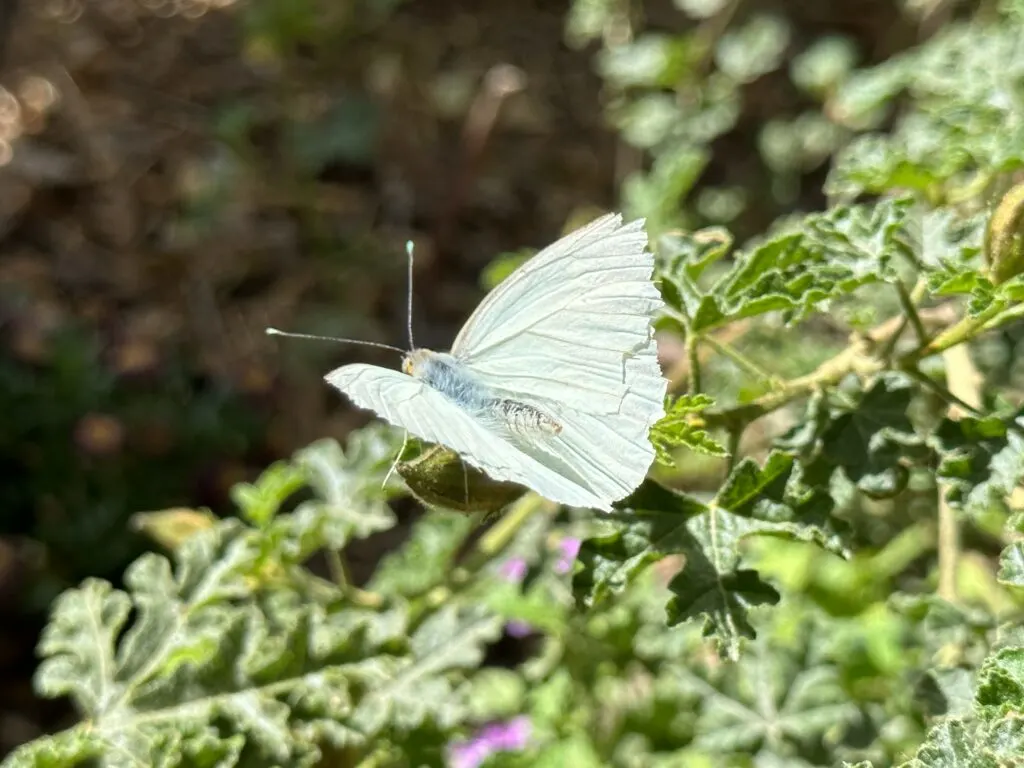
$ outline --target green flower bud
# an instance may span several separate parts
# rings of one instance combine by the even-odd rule
[[[191,537],[214,526],[217,519],[208,509],[170,508],[158,511],[136,513],[131,517],[130,524],[138,532],[146,536],[169,551],[175,550]]]
[[[431,446],[412,459],[398,462],[397,470],[413,493],[426,504],[440,506],[462,512],[497,512],[525,493],[525,489],[513,483],[494,480],[465,462],[455,452],[440,446]]]
[[[989,269],[989,276],[993,283],[1000,284],[1015,276],[1024,272],[1024,183],[1019,183],[1007,192],[993,211],[986,230],[985,253]]]

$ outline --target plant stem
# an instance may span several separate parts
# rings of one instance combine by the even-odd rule
[[[370,608],[379,608],[385,603],[381,595],[361,589],[351,583],[348,566],[341,552],[335,549],[325,549],[325,555],[328,567],[331,574],[331,579],[349,601],[358,606]]]
[[[948,403],[957,405],[966,412],[971,413],[976,416],[982,417],[986,415],[985,413],[961,398],[942,385],[935,381],[915,367],[903,369],[903,372],[944,400]]]
[[[514,504],[507,514],[501,517],[486,533],[481,536],[476,548],[479,553],[489,559],[505,548],[524,523],[534,514],[551,504],[536,494],[531,493],[526,495]]]
[[[827,386],[835,384],[854,371],[863,375],[873,375],[887,368],[884,362],[865,348],[865,340],[870,346],[883,345],[889,342],[894,334],[901,333],[907,319],[901,315],[887,320],[810,373],[781,383],[779,389],[768,393],[748,403],[729,407],[704,411],[702,417],[709,428],[716,427],[732,428],[745,425],[762,416]],[[920,316],[924,324],[938,325],[947,320],[952,310],[949,306],[921,312]],[[909,367],[916,351],[900,359],[898,367]]]
[[[880,360],[866,360],[864,353],[855,346],[851,346],[807,375],[784,382],[778,390],[770,392],[748,403],[723,409],[710,409],[701,414],[708,427],[723,427],[732,430],[742,427],[754,420],[781,407],[828,385],[835,384],[855,370],[865,373],[876,373],[884,368]]]
[[[362,607],[375,609],[382,607],[385,603],[384,597],[376,593],[367,591],[351,585],[346,585],[343,589],[345,597],[354,604]]]
[[[514,503],[508,513],[503,516],[485,533],[481,536],[473,550],[460,562],[448,571],[443,583],[436,585],[424,593],[424,600],[421,612],[440,605],[471,583],[475,574],[506,547],[522,526],[536,513],[543,510],[556,510],[557,506],[534,493],[528,493]]]
[[[729,344],[719,341],[712,336],[703,336],[702,341],[723,355],[730,358],[739,366],[760,379],[769,383],[773,388],[779,385],[779,377],[768,371]]]
[[[915,331],[919,344],[927,344],[928,337],[923,324],[918,314],[914,299],[910,295],[906,287],[901,280],[897,280],[895,284],[903,311]]]
[[[974,317],[965,317],[942,332],[928,343],[920,346],[903,357],[900,362],[904,365],[913,364],[924,358],[940,353],[952,347],[968,341],[987,328],[989,323],[998,316],[1006,307],[1001,303],[995,303],[979,315]]]
[[[740,443],[744,429],[740,427],[730,429],[727,449],[729,453],[724,480],[728,478],[737,463]]]
[[[1008,307],[986,322],[981,330],[986,331],[999,327],[1017,319],[1024,317],[1024,303],[1017,303]]]
[[[336,549],[328,548],[325,552],[326,561],[333,581],[338,586],[344,588],[349,584],[348,572],[345,564],[340,552]]]
[[[937,590],[939,597],[950,602],[955,602],[957,598],[956,581],[959,542],[958,529],[955,511],[946,499],[948,489],[940,485],[938,489],[938,586]]]
[[[689,363],[689,373],[688,394],[696,394],[700,392],[702,387],[701,376],[701,364],[698,351],[699,343],[699,337],[693,331],[688,328],[686,338],[686,350]]]
[[[758,418],[823,387],[836,384],[848,374],[874,375],[888,367],[881,361],[866,354],[862,342],[855,342],[809,374],[781,383],[778,390],[767,393],[751,402],[735,406],[705,411],[702,418],[709,427],[724,427],[729,429],[745,425]],[[997,302],[977,316],[963,318],[949,326],[933,338],[893,361],[892,368],[909,372],[916,369],[921,360],[971,340],[979,334],[1024,317],[1024,302],[1009,306],[1004,302]],[[940,325],[951,310],[948,305],[929,310],[913,309],[912,313],[891,318],[868,333],[865,338],[870,344],[883,346],[893,341],[893,336],[899,334],[908,320],[927,338],[927,324]],[[906,308],[912,308],[921,291],[920,283],[909,296],[903,288],[902,294],[909,302]],[[691,374],[691,392],[699,391],[699,372],[694,370]],[[697,343],[687,337],[687,349],[690,353]],[[973,412],[978,412],[963,402],[957,404]],[[691,354],[691,366],[696,357]]]

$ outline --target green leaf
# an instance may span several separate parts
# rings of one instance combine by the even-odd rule
[[[785,766],[794,765],[793,755],[802,754],[801,745],[814,744],[830,737],[841,739],[844,730],[857,724],[860,713],[844,689],[838,669],[825,655],[830,627],[820,622],[795,620],[791,615],[786,622],[789,628],[787,641],[781,642],[769,632],[761,632],[737,662],[730,664],[707,664],[698,658],[686,663],[667,663],[665,675],[676,690],[693,695],[697,718],[694,725],[692,746],[716,757],[715,765],[741,764],[742,757],[757,753],[759,764]],[[797,765],[821,764],[799,761]]]
[[[755,246],[738,257],[734,269],[720,279],[699,304],[693,318],[693,331],[704,331],[727,322],[771,312],[782,312],[791,323],[801,319],[832,298],[850,293],[862,286],[875,282],[896,279],[895,259],[911,254],[910,235],[907,221],[911,203],[910,199],[889,199],[870,206],[840,206],[825,213],[808,216],[802,223]]]
[[[979,735],[973,724],[949,720],[939,724],[929,734],[927,742],[919,749],[914,759],[904,764],[901,768],[1001,768],[993,757],[983,754],[978,748]]]
[[[601,768],[606,764],[602,759],[589,739],[582,735],[574,735],[563,741],[553,744],[542,750],[531,760],[530,765],[539,768],[561,768],[566,765],[581,768]]]
[[[833,411],[831,420],[821,436],[822,454],[827,461],[842,468],[859,489],[873,497],[893,497],[905,488],[909,474],[903,462],[908,459],[921,460],[929,454],[923,439],[917,434],[907,414],[915,390],[906,379],[898,375],[886,375],[878,379],[853,408],[838,408]]]
[[[671,96],[661,91],[641,96],[621,108],[616,116],[615,122],[624,140],[634,147],[645,149],[652,149],[671,139],[672,135],[679,127],[682,116],[678,102]]]
[[[179,765],[183,753],[195,748],[194,739],[217,742],[203,749],[238,754],[241,736],[216,737],[205,724],[223,716],[257,753],[303,765],[320,752],[307,731],[320,718],[339,719],[348,711],[345,677],[311,658],[310,631],[321,609],[294,601],[264,603],[263,609],[243,599],[252,595],[261,534],[234,521],[223,521],[215,528],[192,537],[177,551],[178,567],[173,575],[167,559],[149,554],[134,563],[126,575],[127,594],[95,581],[65,594],[39,644],[44,659],[37,674],[37,689],[47,697],[69,693],[90,717],[89,737],[103,765],[139,764]],[[331,704],[299,714],[286,703],[303,697],[329,679],[337,689]],[[123,624],[128,607],[138,612],[134,624],[124,633]],[[81,665],[85,659],[92,671],[87,675]]]
[[[470,707],[469,715],[473,720],[482,722],[513,716],[521,712],[527,691],[526,682],[512,669],[492,668],[484,668],[465,685],[464,696]]]
[[[742,567],[740,543],[747,536],[765,534],[812,541],[836,549],[836,542],[821,526],[820,498],[793,483],[795,465],[792,457],[773,452],[762,468],[748,458],[737,465],[714,501],[707,505],[689,496],[646,483],[633,495],[619,504],[629,511],[629,515],[599,522],[597,532],[584,541],[578,559],[583,565],[574,576],[573,589],[579,603],[593,607],[611,595],[620,592],[652,563],[671,553],[685,557],[685,568],[668,585],[673,594],[667,607],[671,625],[691,619],[701,620],[706,634],[714,635],[730,658],[738,655],[741,638],[755,635],[747,615],[753,606],[777,602],[779,594],[753,571]]]
[[[971,514],[981,514],[995,506],[1002,506],[1005,499],[1024,476],[1024,431],[1022,427],[1022,418],[1018,413],[1006,417],[990,416],[982,418],[964,417],[958,420],[946,419],[939,425],[934,438],[940,457],[937,476],[951,484],[948,500]]]
[[[1000,567],[997,576],[1000,583],[1013,587],[1024,588],[1024,541],[1017,541],[1006,547],[1000,555],[999,562]]]
[[[571,4],[566,21],[566,38],[569,46],[575,49],[581,48],[590,42],[599,38],[617,17],[617,6],[614,0],[579,0]]]
[[[846,37],[828,36],[817,40],[793,60],[790,68],[792,81],[801,89],[814,95],[825,94],[838,85],[848,76],[858,57],[855,43]]]
[[[39,653],[45,657],[38,671],[36,679],[37,690],[46,697],[70,696],[84,716],[94,717],[107,710],[123,693],[123,686],[114,677],[113,672],[116,668],[116,643],[127,622],[132,605],[127,595],[112,589],[110,583],[90,578],[80,588],[63,593],[54,605],[53,618],[44,631],[39,644]]]
[[[77,727],[41,739],[37,739],[19,747],[0,764],[5,768],[68,768],[72,766],[87,764],[90,760],[95,761],[101,756],[105,745],[91,736],[85,728]]]
[[[644,86],[672,86],[689,65],[689,58],[693,55],[684,38],[652,33],[647,33],[628,43],[603,50],[598,59],[598,68],[604,78],[620,88]]]
[[[874,134],[858,137],[837,153],[825,190],[826,194],[845,200],[865,193],[881,194],[894,190],[900,191],[911,190],[923,193],[933,188],[962,169],[964,164],[963,155],[951,153],[944,144],[949,137],[912,117],[902,121],[903,134],[915,136],[912,144],[905,138],[907,145],[890,141],[889,137]]]
[[[948,267],[928,274],[927,278],[929,290],[937,296],[947,296],[969,294],[981,299],[986,298],[990,301],[994,293],[994,285],[977,270],[968,268],[952,268]]]
[[[978,269],[983,266],[981,256],[987,219],[984,213],[965,216],[957,210],[948,208],[939,208],[921,211],[919,208],[909,220],[912,246],[919,262],[929,270],[943,270]]]
[[[445,673],[455,670],[475,668],[482,661],[485,646],[499,637],[502,623],[499,618],[478,608],[460,608],[449,604],[426,619],[410,638],[410,653],[408,657],[375,660],[364,666],[371,688],[354,713],[353,722],[358,729],[368,735],[379,731],[390,722],[403,730],[421,725],[428,716],[444,728],[460,721],[466,714],[466,703],[455,692]]]
[[[684,447],[701,454],[716,457],[728,456],[726,449],[711,437],[706,430],[700,427],[693,417],[706,408],[714,404],[714,400],[706,395],[698,394],[680,396],[667,407],[666,415],[651,428],[650,439],[657,455],[657,461],[668,466],[675,466],[672,451]]]
[[[680,203],[695,185],[709,160],[708,152],[703,148],[684,140],[675,142],[657,155],[649,171],[632,173],[624,180],[621,194],[623,208],[633,216],[642,216],[648,219],[648,231],[655,233],[680,225]]]
[[[724,35],[716,47],[715,60],[721,71],[737,82],[748,83],[779,67],[790,37],[790,26],[784,19],[768,15],[756,15],[741,27]]]
[[[873,205],[849,206],[838,206],[823,214],[810,217],[808,223],[813,234],[811,238],[812,248],[832,261],[840,262],[848,273],[843,279],[861,284],[877,279],[891,280],[896,277],[894,263],[898,258],[907,256],[911,252],[910,231],[912,199],[908,197],[897,197],[883,200]]]
[[[1006,647],[996,651],[985,660],[979,673],[974,712],[964,718],[949,718],[937,724],[912,760],[904,764],[902,768],[922,768],[936,766],[995,768],[1017,764],[1024,750],[1024,647]]]
[[[980,270],[967,267],[946,267],[928,275],[927,282],[930,289],[936,296],[969,295],[968,314],[973,317],[977,317],[983,313],[1010,307],[1024,300],[1024,277],[1016,276],[997,286]]]
[[[913,189],[933,199],[946,187],[953,191],[970,183],[970,174],[1009,173],[1024,164],[1024,125],[1020,100],[1006,97],[1008,85],[1017,79],[1024,60],[1020,50],[1019,25],[996,22],[991,24],[950,25],[928,44],[901,54],[872,69],[856,73],[843,84],[830,111],[848,124],[877,124],[884,106],[906,89],[913,97],[889,134],[858,137],[838,156],[825,190],[830,195],[880,194],[895,189]],[[998,68],[991,67],[992,60],[1001,62]]]
[[[617,505],[629,511],[629,516],[613,520],[603,518],[596,521],[595,531],[583,541],[577,560],[584,566],[574,573],[573,588],[578,603],[594,607],[609,597],[622,591],[649,565],[668,555],[678,552],[690,538],[685,528],[687,521],[706,512],[707,506],[688,496],[673,493],[647,480],[633,495]]]
[[[444,582],[453,567],[454,560],[466,538],[473,528],[473,519],[463,514],[435,509],[428,512],[416,523],[409,538],[400,549],[387,555],[368,584],[368,589],[381,593],[411,596],[424,593],[429,589]]]
[[[401,611],[372,612],[340,604],[332,594],[335,613],[279,580],[265,594],[253,593],[260,581],[262,534],[229,520],[188,540],[178,551],[174,573],[167,559],[147,554],[126,574],[127,593],[94,580],[63,597],[39,647],[44,659],[37,677],[38,690],[48,696],[70,694],[89,717],[89,725],[20,752],[14,764],[46,764],[48,754],[98,755],[100,766],[193,764],[186,755],[220,755],[224,765],[234,765],[242,750],[261,764],[310,765],[318,759],[322,745],[363,745],[383,728],[412,729],[429,719],[445,727],[464,720],[470,709],[456,689],[455,671],[474,668],[481,662],[484,646],[498,637],[502,620],[480,609],[448,605],[427,616],[410,635]],[[125,619],[134,608],[137,620],[125,631]],[[222,731],[209,727],[214,721],[224,725]]]
[[[256,483],[239,483],[231,488],[231,500],[238,506],[241,517],[252,525],[262,528],[270,524],[283,503],[304,484],[305,480],[302,470],[286,462],[277,462],[262,472]]]
[[[340,518],[347,538],[375,531],[374,509],[382,507],[378,471],[387,447],[372,434],[354,435],[347,457],[334,442],[324,442],[299,455],[303,474],[324,498],[306,502],[293,513],[274,513],[267,528],[249,528],[237,520],[222,520],[186,539],[174,552],[174,562],[150,553],[137,560],[126,573],[124,592],[95,579],[61,597],[41,640],[36,687],[43,696],[70,696],[88,721],[63,733],[37,741],[12,755],[10,765],[68,765],[93,757],[97,766],[312,765],[321,762],[323,748],[368,747],[377,741],[382,730],[399,734],[426,727],[451,728],[468,718],[472,710],[461,692],[467,672],[480,664],[485,646],[499,636],[503,620],[481,606],[463,607],[455,602],[419,611],[412,631],[407,603],[355,591],[352,597],[381,607],[373,610],[349,602],[349,594],[291,565],[280,549],[295,545],[284,533],[312,529],[293,523],[308,511]],[[284,465],[250,487],[267,490],[266,499],[295,484]],[[454,515],[460,526],[457,537],[443,537],[447,550],[465,534],[466,520]],[[347,519],[351,507],[362,508],[368,519]],[[381,581],[397,591],[403,587],[385,572]],[[303,541],[328,542],[332,538],[322,532]],[[444,577],[444,561],[436,560],[435,575]],[[419,531],[419,543],[432,537]],[[405,565],[422,568],[423,560]]]
[[[270,532],[278,551],[293,562],[302,562],[317,550],[325,548],[340,550],[353,538],[365,538],[370,535],[391,528],[396,521],[388,502],[389,490],[383,487],[383,478],[397,450],[389,432],[376,426],[351,433],[346,451],[333,439],[320,440],[296,454],[296,463],[310,487],[316,492],[316,498],[300,504],[293,514],[276,521]]]
[[[846,396],[836,405],[830,405],[825,398],[812,398],[801,425],[777,442],[778,446],[804,456],[809,465],[816,462],[819,472],[840,468],[861,491],[875,498],[893,497],[904,489],[909,479],[908,465],[925,460],[931,454],[926,441],[918,434],[906,413],[916,390],[911,381],[901,374],[890,373],[878,377],[866,392]]]
[[[696,283],[707,267],[724,257],[732,246],[732,236],[723,228],[714,227],[700,230],[692,233],[672,232],[662,235],[658,242],[657,253],[657,271],[662,280],[662,293],[668,304],[690,316],[696,314],[704,293]]]
[[[982,714],[992,716],[1000,716],[1007,713],[1024,714],[1024,647],[1010,647],[998,650],[985,661],[979,674],[976,701],[979,707],[990,708]]]

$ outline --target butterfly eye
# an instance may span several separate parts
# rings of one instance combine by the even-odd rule
[[[410,358],[404,358],[402,362],[402,371],[408,375],[412,375],[413,371],[413,364]]]

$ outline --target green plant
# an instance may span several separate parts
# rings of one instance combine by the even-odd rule
[[[399,442],[375,427],[352,434],[347,448],[319,442],[235,491],[241,520],[204,523],[167,558],[147,554],[129,569],[122,592],[94,579],[61,597],[40,645],[39,692],[72,697],[82,722],[20,748],[3,766],[129,765],[550,766],[1015,766],[1024,757],[1024,527],[1019,488],[1024,472],[1021,374],[1011,354],[1024,310],[1024,277],[1019,272],[1019,133],[1024,121],[1024,27],[1010,5],[1004,17],[961,23],[878,67],[847,75],[847,47],[818,50],[793,71],[800,84],[823,95],[843,141],[828,181],[836,203],[824,211],[789,217],[739,248],[722,228],[669,231],[688,216],[679,203],[700,170],[709,135],[693,138],[671,99],[625,91],[611,107],[628,139],[652,149],[651,167],[626,185],[626,204],[651,214],[665,309],[657,328],[680,342],[669,414],[652,432],[661,462],[652,477],[608,516],[561,509],[525,494],[480,534],[480,517],[430,508],[364,585],[349,582],[345,551],[396,523],[387,500],[404,491],[382,483]],[[642,36],[602,58],[605,75],[624,86],[726,94],[712,105],[725,125],[735,87],[701,75],[710,60],[738,83],[778,64],[783,27],[764,20],[741,28],[725,50]],[[573,34],[592,37],[622,10],[617,2],[582,0],[574,5]],[[315,577],[305,563],[314,552],[327,552],[333,579]],[[897,96],[907,96],[892,132],[874,132]],[[725,23],[738,4],[679,0],[687,8],[711,8]],[[684,471],[699,456],[706,486],[691,488]],[[520,638],[519,655],[508,654],[502,636]]]

